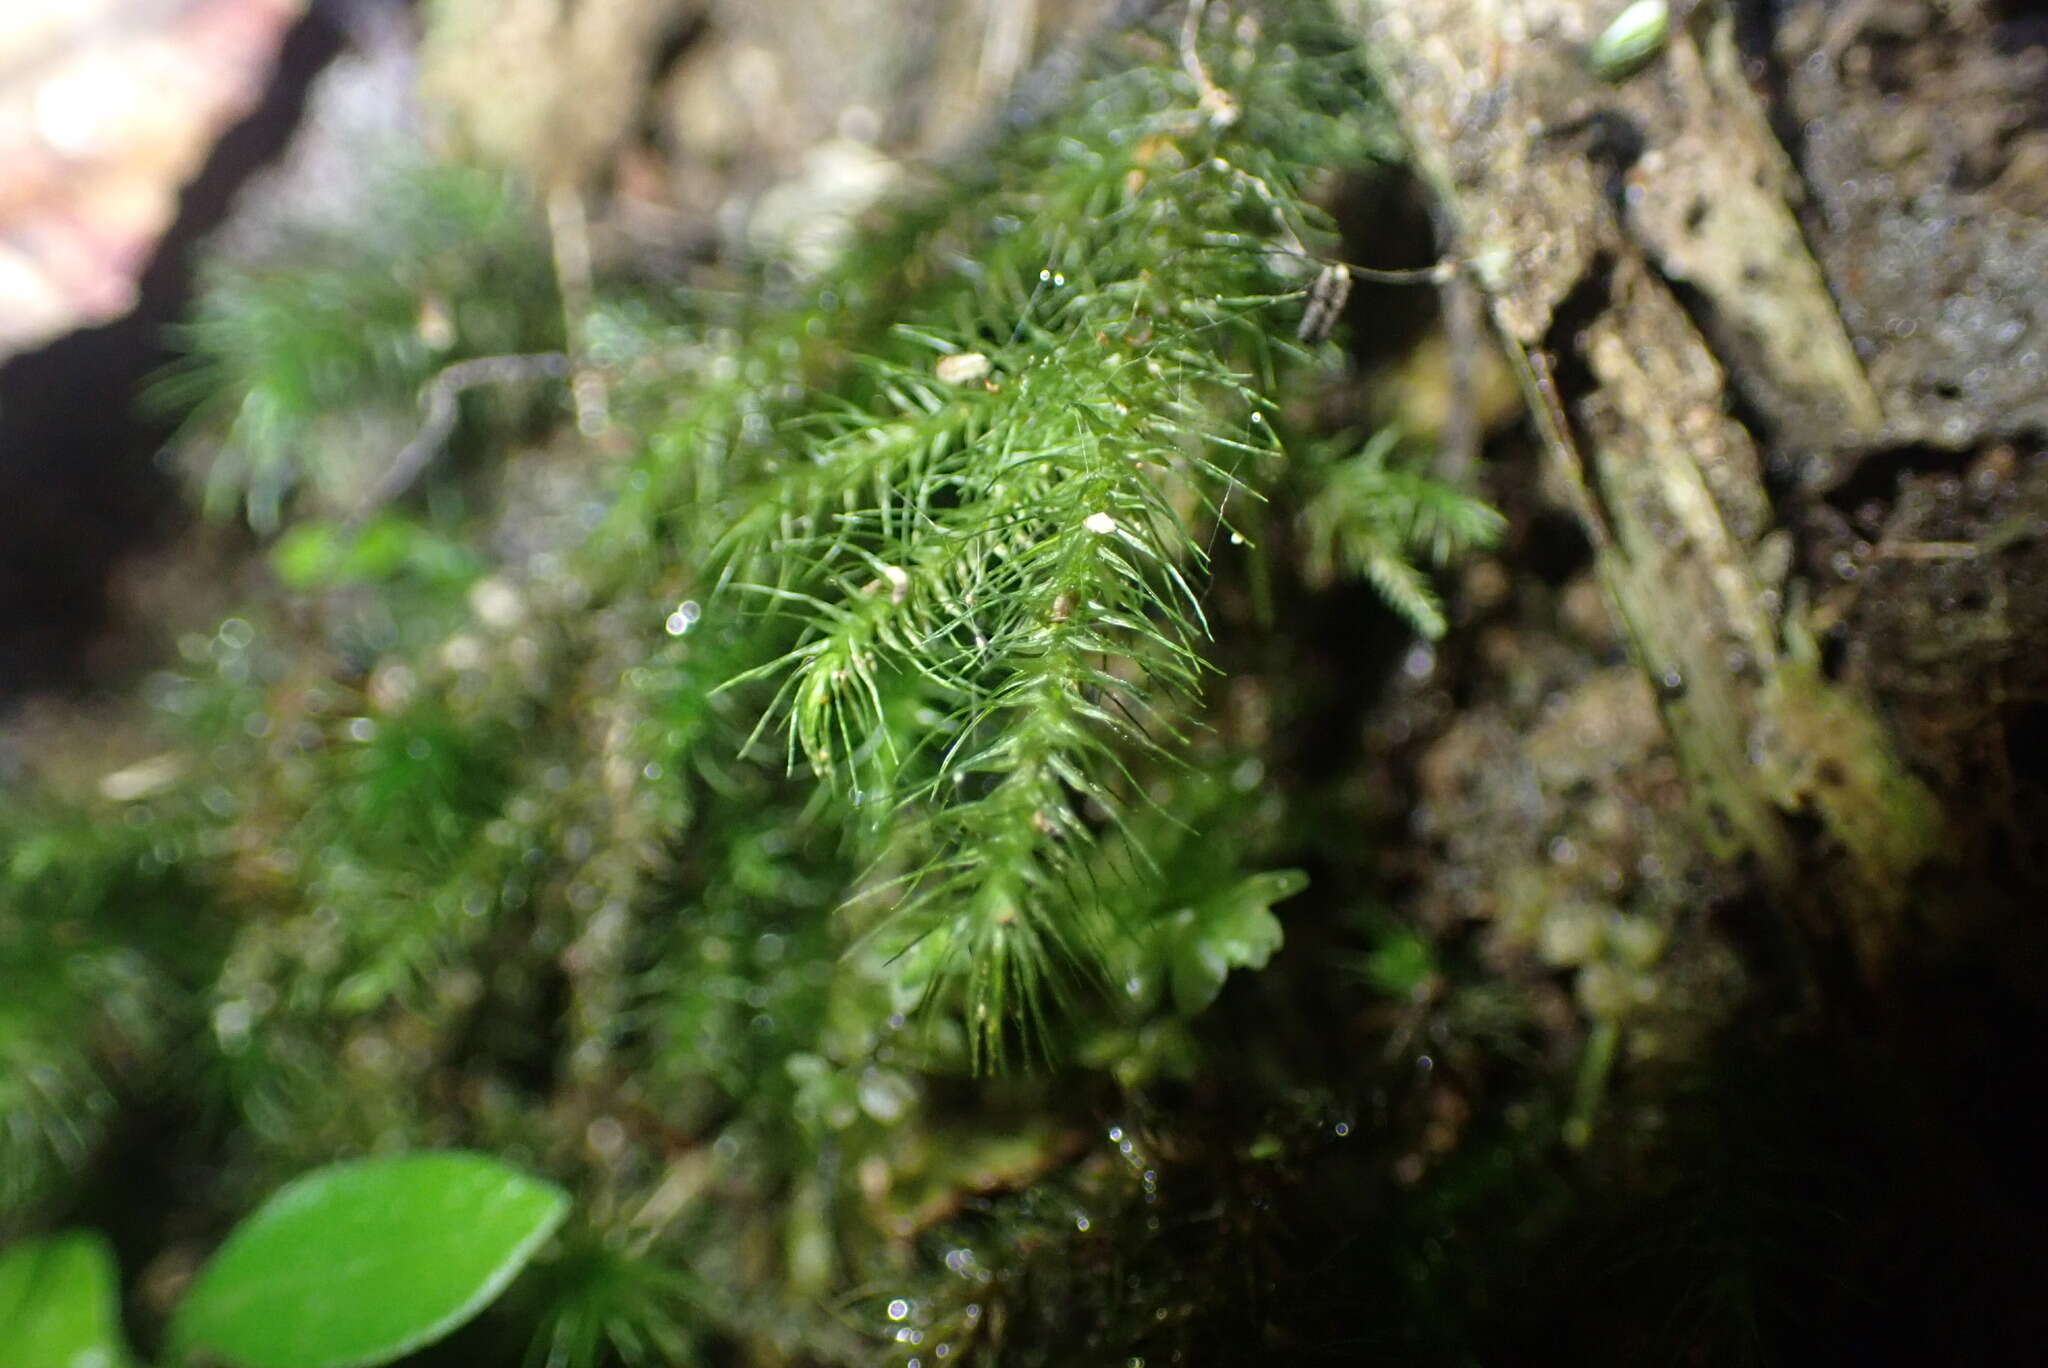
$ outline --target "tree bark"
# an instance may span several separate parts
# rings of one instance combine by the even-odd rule
[[[1600,0],[1345,0],[1422,170],[1451,224],[1450,254],[1485,289],[1494,323],[1520,374],[1550,464],[1595,552],[1598,578],[1658,703],[1693,798],[1701,842],[1723,861],[1747,859],[1766,891],[1814,934],[1845,945],[1867,985],[1886,982],[1902,956],[1955,919],[1913,915],[1934,892],[1924,872],[1956,846],[1942,800],[1912,767],[1859,683],[1885,684],[1882,670],[1847,681],[1822,665],[1821,634],[1874,626],[1847,620],[1835,587],[1787,572],[1812,560],[1830,495],[1881,456],[1926,440],[1935,428],[1904,367],[1867,335],[1852,336],[1798,215],[1807,190],[1750,81],[1770,64],[1741,51],[1734,16],[1712,0],[1678,26],[1650,70],[1617,85],[1594,76],[1584,53],[1617,8]],[[1859,543],[1865,560],[1985,561],[2012,547],[1962,540],[1941,554]],[[1965,447],[1994,443],[2025,416],[1991,401],[1955,432]],[[1857,37],[1844,10],[1829,42],[1802,60],[1801,73],[1839,60]],[[2007,533],[2038,541],[2041,511],[2020,498]],[[1779,39],[1796,47],[1820,6],[1792,8]],[[1858,266],[1853,244],[1833,243],[1837,277]],[[1880,390],[1865,367],[1872,355],[1900,381]]]

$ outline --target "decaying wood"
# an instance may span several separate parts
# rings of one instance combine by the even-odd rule
[[[1703,815],[1703,838],[1724,858],[1751,857],[1769,886],[1798,903],[1824,883],[1829,914],[1875,978],[1898,948],[1910,874],[1936,853],[1940,817],[1931,795],[1895,760],[1882,729],[1858,701],[1824,680],[1784,575],[1786,546],[1773,530],[1758,439],[1733,413],[1760,415],[1779,459],[1870,441],[1885,421],[1788,203],[1797,181],[1741,79],[1727,21],[1708,8],[1642,77],[1618,87],[1600,83],[1584,65],[1584,47],[1613,13],[1597,0],[1348,0],[1347,8],[1456,236],[1453,250],[1486,289],[1495,323],[1520,363],[1556,471],[1574,491],[1604,586],[1651,681]],[[1829,878],[1811,879],[1815,859],[1830,861]]]

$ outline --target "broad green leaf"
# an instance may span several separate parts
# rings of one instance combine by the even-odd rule
[[[1282,929],[1270,906],[1297,893],[1308,884],[1305,874],[1294,869],[1253,875],[1222,893],[1175,915],[1169,924],[1169,976],[1175,1007],[1186,1016],[1196,1014],[1213,1002],[1232,968],[1262,968],[1282,943]]]
[[[360,1368],[389,1362],[451,1332],[495,1298],[563,1219],[570,1200],[562,1190],[481,1154],[432,1152],[392,1159],[341,1163],[317,1170],[283,1187],[237,1228],[200,1274],[172,1320],[170,1341],[182,1356],[222,1360],[235,1368]]]
[[[0,1359],[10,1368],[120,1368],[130,1362],[118,1328],[117,1276],[113,1255],[105,1239],[96,1233],[73,1232],[13,1245],[0,1253]]]

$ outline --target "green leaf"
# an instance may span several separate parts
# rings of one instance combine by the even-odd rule
[[[116,1368],[131,1362],[118,1330],[117,1274],[113,1254],[105,1239],[96,1233],[73,1232],[17,1244],[0,1253],[0,1342],[8,1368]]]
[[[346,553],[341,535],[333,525],[320,522],[309,522],[295,526],[280,536],[270,553],[273,570],[288,588],[301,591],[333,582]]]
[[[1436,975],[1437,967],[1430,943],[1410,931],[1400,931],[1390,935],[1380,942],[1367,958],[1365,972],[1372,986],[1391,997],[1411,998]]]
[[[1669,35],[1671,18],[1669,0],[1636,0],[1622,11],[1594,41],[1588,51],[1588,63],[1596,75],[1609,82],[1618,82],[1644,69],[1664,47]]]
[[[1280,923],[1270,910],[1271,906],[1301,891],[1307,884],[1306,875],[1297,869],[1256,874],[1195,907],[1180,911],[1168,922],[1170,983],[1176,1008],[1186,1016],[1200,1012],[1214,1000],[1232,968],[1262,968],[1284,941]]]
[[[241,1368],[360,1368],[389,1362],[453,1331],[495,1298],[563,1219],[570,1199],[562,1190],[485,1156],[460,1152],[432,1152],[398,1158],[335,1164],[286,1184],[235,1230],[198,1277],[173,1319],[169,1340],[187,1359],[203,1354]]]
[[[321,521],[302,522],[282,534],[270,551],[272,568],[287,588],[301,592],[330,586],[385,582],[407,572],[433,584],[459,585],[475,578],[480,569],[472,554],[426,527],[403,517],[388,514],[375,517],[352,529]]]

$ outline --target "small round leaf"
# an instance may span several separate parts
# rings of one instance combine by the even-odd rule
[[[281,1188],[235,1230],[199,1275],[173,1318],[170,1343],[184,1357],[222,1361],[236,1368],[360,1368],[389,1362],[456,1329],[495,1298],[565,1217],[569,1199],[562,1190],[485,1156],[460,1152],[431,1152],[391,1159],[341,1163],[314,1171]]]

